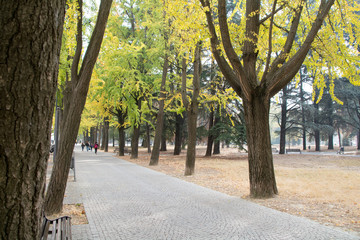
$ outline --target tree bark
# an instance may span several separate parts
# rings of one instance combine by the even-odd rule
[[[176,124],[175,134],[174,155],[180,155],[181,151],[182,143],[182,133],[184,121],[184,117],[180,114],[176,114],[176,121],[175,126]]]
[[[164,60],[162,74],[162,78],[159,96],[159,111],[158,111],[156,124],[154,141],[153,148],[149,165],[153,166],[158,165],[159,158],[160,152],[160,143],[163,131],[164,121],[164,101],[166,96],[165,93],[165,88],[167,75],[168,67],[168,59],[167,55],[165,55]]]
[[[319,127],[319,106],[315,101],[314,103],[314,107],[315,111],[314,116],[314,121],[315,127],[314,131],[315,145],[315,151],[320,151],[320,131],[318,127]]]
[[[280,147],[279,154],[285,154],[286,138],[286,132],[287,114],[287,86],[285,86],[282,91],[283,91],[282,101],[281,108],[281,114],[280,133]]]
[[[302,133],[303,150],[305,150],[307,149],[306,140],[306,130],[305,125],[306,121],[305,116],[305,110],[303,105],[305,101],[304,97],[303,82],[304,76],[301,68],[300,70],[300,95],[301,111]]]
[[[265,96],[263,97],[254,97],[252,102],[244,101],[245,118],[247,129],[248,156],[249,168],[250,190],[251,197],[258,198],[264,198],[271,197],[278,192],[276,185],[275,174],[274,172],[272,150],[267,146],[271,146],[269,122],[269,116],[270,102]],[[257,95],[261,96],[261,94]]]
[[[104,120],[104,126],[103,130],[104,128],[103,135],[103,142],[104,152],[108,152],[109,138],[109,117],[105,117]]]
[[[214,140],[214,136],[211,132],[212,129],[214,124],[214,111],[215,110],[211,109],[209,119],[209,131],[208,136],[207,147],[205,155],[206,157],[210,157],[212,152],[212,148]]]
[[[186,106],[188,117],[188,144],[186,160],[185,169],[185,176],[193,175],[195,171],[196,144],[197,114],[198,116],[198,98],[200,90],[200,85],[201,63],[201,50],[200,43],[198,43],[195,49],[194,58],[194,65],[193,88],[193,93],[190,104],[187,100],[186,91],[186,63],[183,59],[182,77],[183,75],[182,82],[182,96],[185,107]]]
[[[139,122],[135,124],[135,125],[133,128],[133,134],[131,142],[131,159],[137,159],[138,157],[138,149],[140,133],[140,122],[141,116],[139,116]],[[137,102],[138,109],[141,109],[141,99],[138,99]]]
[[[214,145],[213,154],[215,155],[220,154],[220,141],[216,139],[218,138],[218,133],[215,137],[214,135]],[[221,120],[220,114],[219,116],[221,110],[221,106],[219,104],[218,109],[217,113],[218,112],[215,116],[214,126],[216,126]]]
[[[45,200],[45,212],[49,215],[61,212],[63,203],[63,199],[66,187],[74,144],[79,128],[81,118],[81,114],[84,108],[85,103],[88,90],[93,68],[97,59],[104,33],[112,2],[112,0],[102,0],[100,6],[96,23],[86,52],[82,60],[82,64],[80,70],[78,68],[81,56],[82,42],[82,15],[81,0],[79,0],[79,11],[77,45],[71,69],[71,82],[67,82],[64,92],[63,104],[64,109],[60,128],[61,128],[58,150],[52,172]]]
[[[124,156],[125,140],[125,131],[124,127],[125,119],[125,114],[121,109],[117,109],[116,111],[116,115],[118,120],[119,128],[118,127],[119,135],[119,140],[118,138],[119,144],[119,156]]]
[[[25,2],[13,1],[2,1],[0,5],[0,102],[0,219],[0,239],[39,239],[39,233],[42,217],[47,163],[50,148],[52,119],[54,111],[56,89],[58,74],[58,68],[65,9],[65,0],[49,1],[34,1]]]

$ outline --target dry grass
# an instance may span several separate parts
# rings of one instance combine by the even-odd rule
[[[63,207],[62,212],[58,213],[60,214],[55,214],[50,216],[46,216],[50,219],[54,219],[63,216],[70,216],[71,218],[71,225],[77,225],[84,224],[88,224],[88,221],[86,216],[85,211],[83,204],[64,204]]]
[[[271,199],[252,199],[248,198],[249,188],[247,155],[239,152],[235,149],[222,149],[223,154],[204,158],[204,148],[199,148],[197,152],[195,175],[184,177],[185,161],[185,155],[184,151],[180,156],[173,156],[171,150],[161,153],[158,166],[148,166],[150,156],[145,149],[140,149],[139,159],[131,159],[127,156],[121,158],[175,177],[234,196],[245,198],[271,208],[312,219],[327,225],[338,226],[348,230],[353,231],[360,235],[360,158],[342,156],[338,155],[334,156],[296,154],[282,155],[274,154],[274,162],[279,195]]]

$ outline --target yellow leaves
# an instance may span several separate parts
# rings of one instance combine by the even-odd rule
[[[69,54],[69,56],[73,56],[75,51],[76,44],[77,26],[77,25],[79,14],[78,10],[79,10],[78,2],[75,0],[67,0],[67,8],[65,16],[64,27],[64,32],[65,42],[66,48]]]

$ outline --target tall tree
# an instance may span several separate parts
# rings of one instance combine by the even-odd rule
[[[73,58],[71,70],[71,81],[66,82],[63,105],[63,112],[61,124],[61,131],[59,142],[58,150],[50,179],[45,201],[45,212],[50,215],[61,211],[63,203],[63,197],[65,192],[74,144],[79,128],[82,113],[85,103],[91,77],[92,73],[101,45],[106,26],[107,21],[111,6],[113,0],[102,0],[100,6],[96,23],[88,46],[80,68],[79,67],[82,49],[82,0],[79,0],[79,8],[76,43],[77,43],[75,54]]]
[[[248,0],[239,5],[245,6],[245,12],[242,18],[245,23],[235,30],[233,25],[228,25],[228,15],[226,9],[226,0],[218,0],[218,16],[222,45],[225,53],[222,52],[212,13],[213,8],[209,0],[200,0],[205,12],[211,37],[211,48],[214,56],[222,72],[237,94],[242,98],[245,112],[247,136],[250,186],[250,197],[271,197],[278,192],[275,178],[270,138],[269,119],[270,99],[288,83],[292,80],[298,71],[308,52],[324,20],[335,0],[321,1],[317,9],[316,16],[313,20],[311,27],[306,28],[305,38],[301,35],[302,45],[298,46],[294,44],[298,31],[303,29],[298,27],[304,22],[302,17],[305,0],[294,3],[282,2],[279,7],[276,0],[272,4],[258,0]],[[230,29],[237,33],[243,28],[245,32],[242,40],[242,45],[238,46],[230,35]],[[276,21],[278,16],[284,18],[284,13],[288,14],[289,19],[280,27]],[[275,30],[282,31],[286,31],[278,36],[283,36],[281,42],[277,41],[273,36]],[[263,56],[259,49],[264,45],[267,39],[267,47]],[[275,50],[279,54],[273,54]]]
[[[50,139],[52,120],[54,109],[60,51],[65,9],[65,0],[55,1],[31,1],[27,2],[11,1],[0,1],[0,93],[0,202],[0,239],[39,239],[39,233],[42,215],[47,163],[49,155]]]
[[[164,100],[166,96],[165,93],[165,87],[167,75],[168,67],[168,57],[166,54],[164,58],[162,77],[160,90],[159,97],[159,110],[157,114],[156,126],[155,131],[155,135],[154,140],[153,149],[150,160],[150,165],[157,165],[159,160],[160,150],[160,141],[163,134],[164,116]]]
[[[185,172],[185,176],[189,175],[193,175],[195,170],[196,145],[196,131],[197,127],[198,107],[198,98],[200,90],[200,85],[201,63],[201,45],[202,44],[198,43],[195,49],[194,54],[194,73],[192,85],[193,85],[191,100],[190,102],[188,99],[186,85],[186,66],[187,66],[185,57],[182,61],[182,97],[183,103],[187,112],[188,120],[188,145],[186,159]]]

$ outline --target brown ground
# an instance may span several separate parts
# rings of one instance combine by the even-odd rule
[[[304,217],[317,221],[326,225],[337,226],[360,235],[360,158],[341,155],[328,156],[299,154],[290,154],[284,155],[274,154],[274,162],[279,193],[275,198],[267,199],[249,199],[249,189],[247,155],[233,148],[222,149],[222,154],[210,157],[204,158],[205,147],[197,149],[195,175],[184,177],[185,161],[185,151],[179,156],[172,156],[172,149],[161,153],[158,166],[149,166],[150,156],[145,149],[140,149],[139,159],[131,159],[128,155],[121,158],[132,162],[199,185],[234,196],[240,197],[277,210]]]

